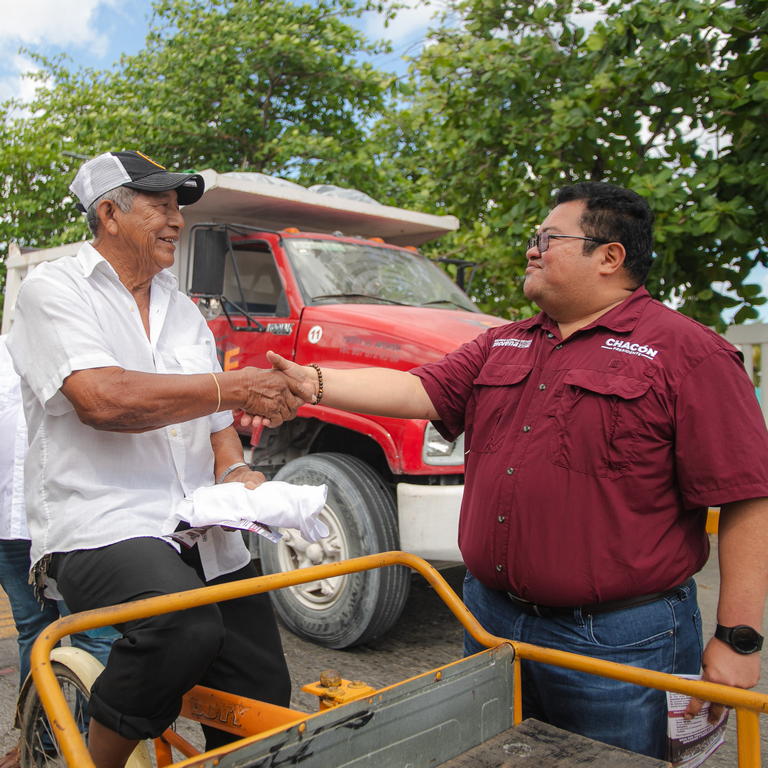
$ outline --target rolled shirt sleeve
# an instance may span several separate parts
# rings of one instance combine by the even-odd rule
[[[473,397],[474,382],[487,357],[490,335],[486,332],[435,362],[426,364],[413,369],[409,372],[420,378],[427,393],[441,419],[433,423],[442,436],[452,441],[464,432],[467,414]]]
[[[90,310],[90,302],[80,292],[77,285],[49,269],[46,263],[35,269],[36,280],[23,282],[16,306],[16,317],[8,343],[17,370],[42,405],[66,407],[64,403],[51,402],[68,376],[76,370],[120,365],[108,343],[96,318]]]
[[[675,452],[679,488],[685,508],[713,506],[768,495],[768,437],[753,385],[746,373],[737,352],[732,349],[721,348],[703,360],[685,376],[680,385],[675,404],[676,443]]]

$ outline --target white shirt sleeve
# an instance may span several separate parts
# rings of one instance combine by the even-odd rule
[[[48,264],[41,264],[22,284],[15,309],[14,323],[7,343],[16,368],[41,403],[55,408],[55,412],[64,412],[72,407],[61,394],[56,402],[51,401],[72,371],[119,365],[95,316],[90,310],[90,302],[79,292],[76,284],[61,271]]]

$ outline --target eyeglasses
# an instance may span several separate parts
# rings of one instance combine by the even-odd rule
[[[579,239],[587,241],[591,241],[603,244],[612,242],[608,240],[595,238],[592,237],[552,234],[545,232],[541,232],[528,239],[527,249],[536,247],[540,255],[546,252],[549,248],[551,239]]]

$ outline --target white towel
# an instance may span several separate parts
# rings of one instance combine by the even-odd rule
[[[266,481],[254,489],[247,489],[243,483],[231,482],[199,488],[194,491],[191,498],[185,498],[175,509],[172,518],[166,525],[167,533],[171,533],[180,519],[195,527],[230,524],[239,519],[254,521],[273,527],[297,528],[306,541],[315,541],[330,534],[327,526],[317,518],[324,506],[327,495],[327,485],[297,485],[279,481]]]

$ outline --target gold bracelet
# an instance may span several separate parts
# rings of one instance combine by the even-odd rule
[[[316,395],[315,404],[319,404],[323,396],[323,377],[322,372],[318,364],[314,363],[309,363],[309,366],[313,368],[317,372],[318,380],[318,391]]]
[[[213,413],[218,412],[222,401],[220,385],[216,376],[213,372],[209,372],[213,379],[215,383],[217,391],[217,403],[216,408]]]

